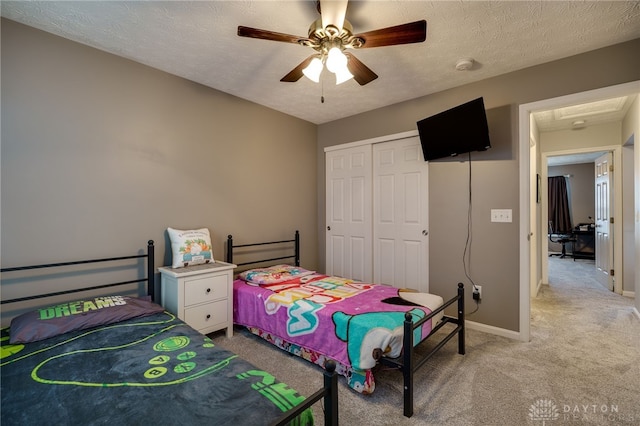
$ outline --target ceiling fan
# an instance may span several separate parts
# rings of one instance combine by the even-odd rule
[[[426,20],[418,21],[361,33],[353,34],[353,28],[350,22],[345,18],[348,0],[319,0],[316,5],[321,17],[312,23],[308,32],[308,37],[297,36],[243,26],[238,26],[238,36],[298,44],[311,48],[316,51],[282,78],[281,82],[296,82],[304,75],[317,83],[324,66],[336,75],[336,85],[353,78],[361,85],[365,85],[379,77],[374,72],[352,54],[344,50],[388,46],[424,42],[426,38]]]

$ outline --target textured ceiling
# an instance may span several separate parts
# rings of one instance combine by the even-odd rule
[[[42,1],[1,1],[2,16],[147,65],[317,124],[323,123],[494,76],[640,37],[640,1],[353,1],[348,4],[347,19],[353,24],[355,33],[426,19],[428,24],[426,43],[357,50],[352,52],[380,77],[364,87],[351,80],[337,87],[326,71],[320,85],[303,78],[295,83],[283,83],[278,80],[312,53],[311,49],[294,44],[237,37],[237,26],[242,25],[295,35],[306,36],[310,24],[319,17],[314,1],[264,1]],[[455,65],[459,58],[475,58],[472,70],[456,71]]]
[[[590,163],[594,163],[596,159],[606,153],[605,151],[601,152],[593,152],[573,154],[556,156],[551,156],[547,157],[547,166],[556,166],[578,164]]]
[[[546,111],[535,112],[533,115],[539,131],[578,130],[583,129],[588,126],[601,124],[611,122],[620,122],[626,115],[632,104],[635,99],[636,95],[632,96],[626,96],[600,100],[583,104],[573,105]]]

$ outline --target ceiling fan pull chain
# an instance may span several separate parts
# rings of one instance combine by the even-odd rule
[[[324,103],[324,78],[321,82],[321,103]]]

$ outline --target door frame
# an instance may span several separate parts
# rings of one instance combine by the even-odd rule
[[[536,179],[537,170],[530,170],[530,139],[537,140],[537,136],[532,132],[530,120],[532,112],[551,109],[574,104],[590,102],[609,97],[621,96],[640,93],[640,80],[632,82],[538,101],[519,105],[519,198],[519,244],[520,248],[519,265],[519,340],[530,341],[530,309],[531,267],[537,267],[536,263],[532,265],[533,252],[539,252],[540,238],[534,243],[530,242],[530,233],[537,231],[530,229],[530,219],[532,212],[530,188],[532,179]],[[636,273],[640,273],[640,267],[636,264]],[[535,152],[539,154],[539,146]],[[617,222],[622,222],[621,218]]]
[[[613,225],[613,249],[612,258],[614,259],[613,266],[613,270],[622,271],[622,243],[621,239],[623,222],[622,219],[622,170],[621,166],[622,158],[622,145],[609,145],[602,146],[559,151],[552,151],[541,153],[541,212],[540,216],[541,224],[548,223],[548,182],[547,184],[548,170],[547,161],[549,157],[586,153],[603,152],[611,152],[612,154],[614,169],[613,176],[614,204],[611,210],[613,218],[618,218]],[[540,244],[540,255],[542,259],[542,282],[548,284],[549,282],[548,269],[548,244]],[[616,293],[622,294],[622,274],[619,272],[614,278],[614,288]],[[542,233],[545,232],[541,230],[540,241],[542,241]]]

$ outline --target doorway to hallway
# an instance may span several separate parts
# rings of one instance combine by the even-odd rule
[[[634,101],[640,92],[640,81],[622,84],[525,104],[519,105],[520,175],[520,226],[522,231],[520,235],[520,319],[519,338],[524,341],[530,341],[531,296],[542,283],[548,281],[548,269],[544,260],[548,255],[546,218],[542,218],[544,211],[536,193],[536,182],[540,182],[540,187],[546,186],[546,168],[539,166],[545,164],[544,151],[540,149],[540,130],[532,114],[546,111],[551,114],[556,109],[564,109],[564,113],[574,107],[617,97],[630,96]],[[622,271],[622,238],[615,240],[613,261],[615,269]],[[614,162],[621,163],[621,148],[624,141],[620,140],[615,147],[610,148],[614,151]],[[614,211],[621,211],[622,196],[615,192]],[[613,224],[615,233],[622,236],[622,220]],[[619,168],[613,172],[616,183],[621,181],[621,172]],[[536,163],[531,157],[541,155],[537,168],[531,166]],[[573,153],[560,150],[553,153],[559,155]],[[640,266],[633,265],[636,273],[640,273]],[[573,145],[574,150],[580,146]]]

